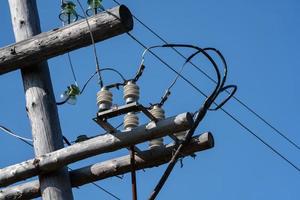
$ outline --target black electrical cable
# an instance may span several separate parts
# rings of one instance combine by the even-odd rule
[[[56,105],[60,105],[58,106],[65,104],[71,97],[72,96],[68,96],[66,99],[60,102],[56,102]]]
[[[94,182],[89,183],[95,186],[111,196],[118,200],[122,200],[121,199],[109,191],[99,185]],[[68,146],[71,146],[71,142],[64,136],[63,135],[63,139]],[[71,171],[73,169],[69,167],[68,167]]]
[[[299,172],[300,172],[300,168],[297,166],[282,154],[277,150],[269,144],[256,134],[256,133],[246,126],[240,121],[230,113],[226,110],[224,108],[220,108],[221,110],[237,123],[248,132],[261,142],[267,147],[273,151],[273,153],[277,154],[280,157],[288,163],[293,167]]]
[[[159,193],[163,186],[167,180],[177,162],[181,151],[184,146],[189,143],[195,131],[199,124],[205,116],[210,107],[214,102],[220,92],[222,88],[222,84],[225,84],[224,77],[223,75],[222,79],[221,81],[220,72],[215,64],[214,60],[202,49],[198,47],[195,48],[199,51],[198,52],[193,54],[187,59],[185,63],[186,63],[199,53],[201,53],[212,63],[215,68],[217,75],[218,79],[218,83],[213,91],[205,101],[199,109],[193,126],[186,134],[183,141],[182,142],[178,147],[176,151],[173,155],[170,162],[169,163],[167,168],[156,186],[149,198],[149,200],[154,200]],[[182,45],[174,45],[172,46],[183,47]]]
[[[193,45],[181,44],[169,44],[159,46],[161,45],[152,46],[148,48],[143,52],[142,57],[142,66],[144,64],[145,56],[146,52],[152,49],[157,48],[165,48],[163,47],[172,48],[177,47],[192,48],[197,50],[197,51],[187,58],[185,62],[182,66],[179,72],[171,84],[167,89],[160,102],[159,105],[162,106],[168,98],[168,97],[171,93],[170,90],[174,85],[178,79],[187,63],[189,63],[192,58],[199,53],[205,54],[205,55],[210,61],[212,63],[217,74],[217,78],[219,87],[219,89],[223,88],[227,77],[227,71],[228,67],[225,59],[221,52],[214,48],[208,47],[209,48],[204,48],[202,49],[198,47]],[[212,51],[216,52],[221,59],[223,63],[224,67],[224,73],[222,81],[220,79],[220,72],[217,65],[216,64],[212,58],[207,53],[203,53],[206,51]],[[233,96],[237,89],[237,87],[232,85],[230,86],[225,87],[225,89],[233,87],[234,88],[232,92],[217,108],[221,107]],[[211,109],[214,110],[218,110],[216,109]]]
[[[209,59],[209,60],[213,65],[217,75],[217,89],[220,90],[223,88],[226,81],[228,68],[226,61],[224,57],[217,49],[213,48],[203,48],[203,49],[193,45],[181,44],[167,44],[165,45],[161,45],[164,47],[186,47],[196,49],[197,51],[187,58],[184,64],[185,65],[190,62],[193,57],[199,53],[201,53],[206,57]],[[224,74],[222,80],[221,79],[221,74],[219,70],[217,65],[209,54],[206,51],[208,50],[212,50],[216,52],[218,54],[222,61],[224,66]],[[234,93],[236,91],[235,89]],[[216,95],[218,95],[217,92]],[[215,96],[214,98],[216,98]]]
[[[117,85],[123,85],[126,81],[126,80],[122,74],[117,70],[112,68],[104,68],[100,69],[101,73],[103,71],[110,71],[114,72],[122,79],[123,83],[117,83]],[[83,93],[88,84],[98,72],[97,71],[93,73],[85,83],[83,86],[83,87],[80,93],[81,94]]]
[[[228,91],[226,90],[232,89],[231,93],[220,103],[214,108],[209,108],[210,111],[215,111],[223,107],[223,105],[227,103],[229,99],[231,99],[233,97],[237,90],[237,86],[235,85],[228,85],[224,87],[220,90],[220,94],[221,93],[224,91]]]
[[[196,90],[204,96],[207,97],[207,95],[196,87],[193,83],[186,78],[178,72],[171,66],[167,63],[151,50],[148,51],[157,59],[161,62],[168,68],[176,74],[178,75],[185,81],[189,84]],[[141,42],[134,36],[130,33],[127,33],[127,35],[128,35],[141,46],[145,49],[147,49],[147,46]]]
[[[237,97],[236,96],[232,96],[232,98],[245,108],[251,113],[259,119],[268,126],[279,135],[299,150],[300,150],[300,146],[293,141],[284,133],[277,128],[265,119],[253,109]],[[132,15],[135,20],[137,21],[149,31],[159,39],[166,44],[168,44],[168,42],[152,29],[143,22],[138,18],[134,15]],[[192,66],[200,72],[211,81],[215,83],[216,83],[216,80],[215,80],[203,70],[192,62],[190,62]],[[179,56],[185,59],[186,59],[186,56],[185,56],[175,48],[172,48]],[[114,0],[111,1],[115,2],[117,5],[121,5],[118,1]],[[230,91],[226,90],[225,91],[226,93],[230,95]]]
[[[156,54],[153,51],[149,50],[150,53],[161,62],[168,68],[172,71],[177,74],[186,82],[198,92],[202,95],[206,97],[208,96],[190,81],[186,78],[183,76],[167,63],[163,60]],[[256,134],[252,131],[239,120],[228,112],[228,111],[223,108],[220,108],[224,113],[237,123],[249,133],[256,137],[258,139],[265,145],[268,147],[271,147],[271,145],[270,145]],[[298,167],[290,161],[278,151],[276,150],[273,147],[269,149],[273,150],[271,151],[276,154],[282,158],[290,164],[298,171],[300,171]],[[147,49],[146,45],[145,45],[141,42],[134,36],[130,33],[128,32],[127,34],[135,41],[144,48]],[[209,76],[215,83],[217,83],[214,79]],[[232,95],[233,94],[227,91],[228,94]],[[191,62],[192,65],[196,67],[198,67],[195,65]],[[218,107],[218,104],[214,103],[217,107]],[[237,98],[233,96],[234,99],[238,99]],[[178,52],[175,48],[174,49]],[[185,55],[184,58],[186,58]],[[294,145],[296,144],[294,143],[293,143]],[[296,147],[298,147],[297,144]],[[112,0],[114,1],[116,0]]]
[[[139,68],[134,78],[133,79],[134,82],[137,82],[142,75],[144,71],[145,67],[146,66],[142,63]]]
[[[156,54],[153,51],[149,50],[150,53],[161,62],[168,68],[172,71],[177,74],[186,82],[193,88],[198,92],[205,97],[209,97],[201,90],[185,77],[178,72],[171,66]],[[223,108],[220,108],[224,113],[237,123],[244,129],[249,133],[256,137],[258,139],[265,145],[268,147],[271,147],[271,145],[269,144],[261,138],[234,116],[229,113],[228,111]],[[278,151],[273,148],[273,147],[269,149],[273,151],[272,152],[276,154],[282,158],[286,161],[299,172],[300,172],[300,170],[295,164],[291,164],[292,162],[290,161]],[[146,45],[143,44],[143,43],[130,33],[127,33],[131,38],[144,48],[147,49]],[[219,105],[215,103],[214,103],[217,107]]]
[[[97,184],[93,182],[90,184],[93,184],[95,186],[108,194],[118,200],[122,200],[120,198],[115,195],[104,188]]]

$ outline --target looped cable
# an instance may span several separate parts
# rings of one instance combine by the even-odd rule
[[[214,102],[214,101],[217,97],[226,87],[223,87],[225,83],[226,79],[227,71],[227,66],[226,61],[224,64],[225,72],[223,77],[221,81],[221,75],[217,65],[210,55],[203,49],[192,45],[181,45],[172,44],[168,45],[164,45],[162,46],[169,47],[190,47],[195,49],[198,50],[185,61],[188,62],[199,53],[202,53],[213,65],[217,75],[217,84],[215,88],[202,105],[201,105],[196,114],[194,124],[185,135],[185,139],[183,141],[178,147],[170,162],[167,168],[156,186],[150,196],[148,200],[154,200],[158,194],[168,178],[178,160],[180,156],[181,151],[184,146],[189,143],[195,131],[199,124],[205,116],[210,107]],[[228,101],[228,97],[223,105]],[[211,50],[210,47],[209,49],[205,49],[207,50]]]
[[[113,85],[118,88],[120,86],[125,85],[123,84],[127,81],[126,80],[122,74],[117,70],[112,68],[106,67],[108,68],[104,68],[100,69],[101,73],[103,71],[110,71],[114,72],[122,79],[123,83],[117,83],[111,85],[111,87],[113,87],[112,85]],[[98,74],[98,70],[95,72],[94,72],[86,82],[83,87],[80,93],[81,95],[85,89],[90,81],[94,78],[93,77]]]
[[[219,110],[222,106],[223,108],[223,105],[227,103],[227,101],[231,99],[233,97],[237,90],[237,86],[235,85],[228,85],[224,87],[220,90],[219,94],[220,94],[225,91],[229,89],[233,89],[232,90],[229,94],[226,99],[225,99],[218,105],[214,108],[209,108],[210,111],[214,111]]]

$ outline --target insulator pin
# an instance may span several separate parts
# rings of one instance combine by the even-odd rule
[[[129,130],[138,126],[139,124],[139,119],[137,115],[135,113],[131,112],[129,113],[127,113],[124,117],[124,126],[125,130]]]
[[[123,96],[126,103],[126,104],[134,102],[137,102],[139,99],[140,92],[139,91],[139,86],[135,83],[132,81],[128,81],[126,85],[124,87],[124,96]]]
[[[165,113],[164,111],[160,106],[156,105],[154,106],[153,106],[151,110],[150,111],[150,112],[153,116],[159,120],[164,119],[165,117]],[[149,142],[149,148],[151,149],[159,147],[162,147],[164,145],[163,142],[163,138],[159,138],[151,140]]]
[[[97,94],[97,104],[99,108],[99,111],[102,111],[110,109],[112,105],[113,96],[111,92],[105,87],[103,87]]]

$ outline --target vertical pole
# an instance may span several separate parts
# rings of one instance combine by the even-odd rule
[[[61,130],[51,80],[47,62],[46,61],[41,63],[33,65],[21,71],[22,75],[26,101],[26,109],[31,125],[35,155],[37,156],[54,151],[63,147],[63,143]],[[10,12],[16,41],[20,41],[28,38],[41,32],[39,19],[36,2],[35,0],[9,0]],[[41,187],[41,192],[43,200],[49,200],[53,199],[58,200],[72,200],[73,198],[68,172],[66,167],[64,167],[52,173],[39,176],[39,179]]]
[[[137,200],[137,192],[136,177],[135,160],[135,153],[134,146],[131,146],[130,149],[130,157],[131,169],[131,173],[132,189],[132,198],[133,200]]]

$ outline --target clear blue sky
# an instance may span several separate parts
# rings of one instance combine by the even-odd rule
[[[236,0],[186,1],[121,1],[138,17],[170,42],[195,44],[202,47],[213,46],[221,50],[227,59],[229,66],[228,83],[238,85],[237,97],[247,104],[299,145],[300,143],[300,105],[299,81],[300,55],[299,47],[300,39],[300,2],[296,0],[266,0],[240,1]],[[252,136],[221,111],[209,113],[196,132],[212,131],[215,138],[215,148],[198,154],[196,160],[185,158],[183,168],[176,166],[170,178],[158,198],[159,199],[245,200],[279,199],[296,200],[300,199],[300,173]],[[0,81],[1,94],[0,115],[0,124],[4,125],[25,137],[31,137],[29,121],[26,115],[24,96],[20,72],[16,71],[1,76]],[[70,140],[74,140],[78,134],[86,134],[90,136],[104,132],[91,120],[97,111],[95,96],[98,88],[95,79],[80,98],[75,106],[65,105],[58,108],[63,132]],[[127,77],[133,76],[138,65],[143,49],[124,34],[96,45],[100,59],[100,65],[114,67],[119,70]],[[299,151],[284,140],[235,101],[232,100],[224,107],[231,113],[300,168]],[[157,102],[175,75],[149,54],[146,59],[146,71],[140,82],[142,103]],[[167,116],[188,111],[193,111],[200,105],[204,98],[180,79],[174,89],[173,93],[165,107]],[[0,150],[1,168],[33,157],[32,149],[25,144],[1,132],[0,137]],[[66,86],[73,82],[66,56],[60,56],[49,60],[55,95],[57,99]],[[80,85],[86,80],[94,70],[94,61],[91,46],[71,53],[71,54]],[[38,0],[39,11],[43,32],[61,26],[57,16],[60,10],[59,1],[46,1]],[[138,172],[138,192],[141,199],[146,199],[163,172],[165,166],[149,169],[144,172]],[[113,192],[123,200],[131,198],[130,177],[127,173],[123,180],[112,178],[99,182],[100,185]],[[14,40],[7,1],[1,0],[0,5],[1,21],[0,46],[11,44]],[[75,199],[114,199],[90,184],[73,190]],[[212,82],[189,66],[183,73],[205,92],[209,92],[213,86]],[[132,33],[149,46],[163,44],[137,22]],[[74,164],[73,169],[93,163],[126,154],[126,149],[113,153],[99,156]],[[157,49],[157,53],[178,69],[183,60],[171,51]],[[200,67],[213,76],[212,71],[204,60],[196,60]],[[115,74],[104,73],[104,81],[108,83],[116,80]],[[121,91],[115,91],[115,103],[122,104]],[[112,0],[104,0],[104,7],[114,7]]]

